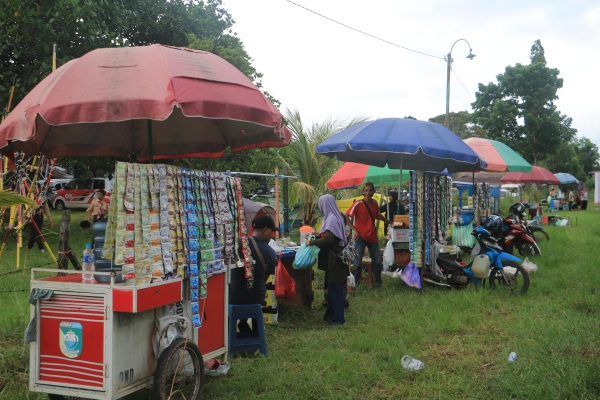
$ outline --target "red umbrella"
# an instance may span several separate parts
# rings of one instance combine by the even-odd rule
[[[559,179],[546,169],[541,167],[533,166],[531,173],[521,172],[512,172],[505,175],[501,180],[502,184],[511,183],[535,183],[556,184],[560,183]]]
[[[283,116],[246,76],[226,61],[211,53],[155,44],[150,46],[98,49],[63,65],[37,85],[15,108],[0,126],[0,148],[33,154],[41,152],[50,157],[78,155],[83,156],[111,156],[127,158],[133,153],[140,159],[153,158],[198,157],[220,157],[228,146],[234,151],[260,147],[286,146],[291,138],[291,133],[283,124]]]

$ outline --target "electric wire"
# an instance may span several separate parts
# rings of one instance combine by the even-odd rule
[[[475,99],[473,97],[462,82],[452,67],[451,68],[451,69],[454,74],[466,92],[473,101],[475,101]]]
[[[442,57],[436,56],[412,49],[389,41],[373,35],[350,26],[326,16],[294,2],[290,0],[285,0],[285,1],[314,14],[335,23],[364,35],[368,36],[375,39],[402,49],[426,56],[439,59],[445,59]]]

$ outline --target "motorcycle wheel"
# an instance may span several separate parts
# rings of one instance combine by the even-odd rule
[[[518,263],[511,261],[504,261],[502,266],[513,268],[517,271],[511,272],[501,269],[495,267],[491,270],[489,280],[490,287],[492,290],[496,290],[500,287],[511,292],[514,295],[519,295],[523,294],[528,290],[529,284],[529,276],[526,270]]]
[[[541,230],[537,231],[532,232],[532,236],[536,243],[546,243],[549,241],[549,237],[547,233],[545,231]]]
[[[527,242],[523,242],[517,245],[517,247],[520,255],[526,257],[530,257],[528,256],[535,257],[541,255],[541,252],[537,244],[537,242],[535,243]]]

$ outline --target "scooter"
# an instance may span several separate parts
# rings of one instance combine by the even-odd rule
[[[436,259],[437,266],[423,278],[423,282],[430,284],[451,288],[462,288],[472,284],[481,286],[485,280],[489,278],[489,285],[491,289],[495,290],[501,287],[517,295],[525,293],[529,286],[529,276],[526,270],[522,267],[520,259],[504,251],[502,247],[495,241],[488,230],[481,226],[474,229],[471,234],[476,237],[479,245],[479,254],[472,254],[472,261],[468,264],[461,261],[456,255],[441,252]]]
[[[520,222],[513,219],[509,216],[503,220],[504,225],[508,227],[508,232],[498,239],[502,244],[502,248],[508,253],[512,254],[515,246],[521,256],[536,256],[541,255],[541,251],[533,236],[530,236],[528,226]]]

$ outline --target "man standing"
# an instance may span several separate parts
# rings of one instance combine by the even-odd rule
[[[374,184],[368,181],[363,188],[363,201],[357,201],[347,210],[346,215],[347,224],[356,234],[355,244],[358,257],[358,264],[354,273],[357,280],[360,278],[361,272],[359,267],[365,252],[365,248],[368,248],[372,263],[374,285],[378,287],[382,285],[381,274],[383,268],[376,226],[374,221],[379,220],[384,221],[387,225],[392,223],[380,214],[378,204],[372,199],[375,192]],[[354,223],[349,219],[354,217]]]
[[[586,210],[587,209],[588,199],[588,192],[586,188],[584,187],[581,192],[581,199],[582,203],[581,208],[582,210]]]
[[[255,218],[252,222],[253,232],[253,236],[248,238],[251,255],[254,261],[254,281],[252,287],[248,287],[248,281],[245,277],[245,268],[235,268],[231,270],[231,279],[229,289],[229,304],[235,304],[239,305],[248,304],[260,304],[264,306],[266,303],[266,282],[271,274],[275,274],[275,268],[277,261],[277,255],[273,249],[268,245],[272,237],[272,233],[280,230],[275,226],[272,217],[264,215]],[[241,320],[238,324],[238,329],[242,332],[252,332],[247,320]],[[243,258],[242,254],[238,255]]]

